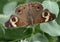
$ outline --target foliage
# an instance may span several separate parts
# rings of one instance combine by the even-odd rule
[[[59,42],[60,40],[60,1],[58,0],[1,0],[0,3],[0,42],[22,42],[20,41],[27,42]],[[47,8],[49,11],[55,14],[57,18],[54,20],[50,22],[46,23],[37,24],[33,24],[32,26],[28,28],[27,26],[23,27],[13,28],[7,28],[6,30],[6,26],[5,28],[4,24],[9,18],[14,11],[17,6],[17,5],[31,2],[35,2],[33,1],[37,2],[41,2],[45,10]],[[11,8],[11,6],[12,6],[12,7]]]

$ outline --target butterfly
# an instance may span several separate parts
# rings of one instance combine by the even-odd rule
[[[17,7],[15,10],[15,14],[12,14],[7,22],[5,22],[5,26],[8,27],[16,27],[23,26],[30,25],[38,23],[42,23],[49,22],[55,19],[56,17],[56,15],[52,13],[47,9],[44,9],[41,3],[37,2],[30,2],[32,3],[25,4],[18,6]]]

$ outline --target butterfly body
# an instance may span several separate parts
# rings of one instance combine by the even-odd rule
[[[12,14],[10,18],[5,24],[5,26],[8,27],[16,27],[23,26],[30,25],[38,23],[42,23],[51,21],[55,19],[56,18],[55,14],[51,13],[48,9],[43,9],[43,7],[40,3],[36,2],[34,2],[20,6],[17,7],[15,11],[15,14],[13,16]]]

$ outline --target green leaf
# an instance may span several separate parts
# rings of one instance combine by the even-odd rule
[[[40,29],[45,32],[52,36],[60,36],[60,26],[56,23],[55,19],[54,21],[52,21],[48,23],[44,23],[40,24],[41,29],[40,27]]]
[[[44,23],[40,24],[41,29],[40,27],[40,29],[45,32],[52,36],[59,36],[60,34],[60,27],[56,22],[54,19],[53,21],[46,23]],[[49,11],[53,13],[57,16],[58,16],[59,10],[59,8],[56,2],[46,1],[45,0],[42,4],[44,8],[44,9],[48,9]]]
[[[57,18],[56,19],[57,22],[60,26],[60,2],[58,2],[59,8],[59,13]]]
[[[57,18],[56,17],[56,21],[60,26],[60,11]]]
[[[7,15],[0,14],[0,24],[4,24],[9,18],[11,16]]]
[[[3,26],[0,24],[0,41],[3,40],[4,34],[5,36],[5,31]]]
[[[32,2],[43,2],[45,0],[30,0]],[[26,0],[28,1],[30,1],[28,0]]]
[[[8,2],[14,2],[15,1],[21,4],[25,3],[26,0],[8,0]]]
[[[45,33],[44,32],[44,36],[48,39],[49,42],[56,42],[58,38],[56,37],[51,36]]]
[[[48,39],[44,37],[44,36],[39,33],[35,33],[37,34],[31,35],[33,36],[27,39],[26,40],[26,41],[31,42],[48,42]]]
[[[3,13],[3,9],[4,5],[9,1],[5,0],[0,0],[0,13],[2,14]]]
[[[17,5],[17,2],[11,2],[9,3],[4,6],[3,10],[4,16],[3,14],[1,15],[0,16],[0,23],[3,24],[8,20],[11,15],[12,14],[13,14],[15,9]]]
[[[5,29],[5,34],[4,39],[7,40],[19,40],[20,38],[20,40],[30,36],[32,32],[32,30],[33,29],[29,28],[28,29],[24,27],[21,27],[17,28],[11,28]]]
[[[59,12],[59,7],[57,3],[56,2],[48,1],[44,1],[42,4],[44,8],[44,9],[48,9],[51,13],[54,13],[57,17]]]
[[[58,2],[58,0],[45,0],[48,1]]]
[[[57,2],[60,2],[60,0],[57,0]]]
[[[12,15],[10,14],[14,13],[14,11],[17,5],[17,2],[14,1],[14,2],[7,3],[4,7],[3,9],[3,13],[6,15]]]

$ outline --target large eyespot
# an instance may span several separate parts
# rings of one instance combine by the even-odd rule
[[[17,22],[18,20],[18,18],[16,17],[11,17],[10,21],[13,22]]]
[[[47,18],[45,17],[50,16],[50,13],[46,11],[47,12],[43,12],[42,15],[42,17]]]
[[[42,14],[42,17],[45,18],[45,22],[49,21],[50,13],[48,11],[44,11]]]
[[[11,23],[13,27],[17,27],[16,23],[18,22],[18,18],[16,16],[12,16],[10,19],[10,23]]]

